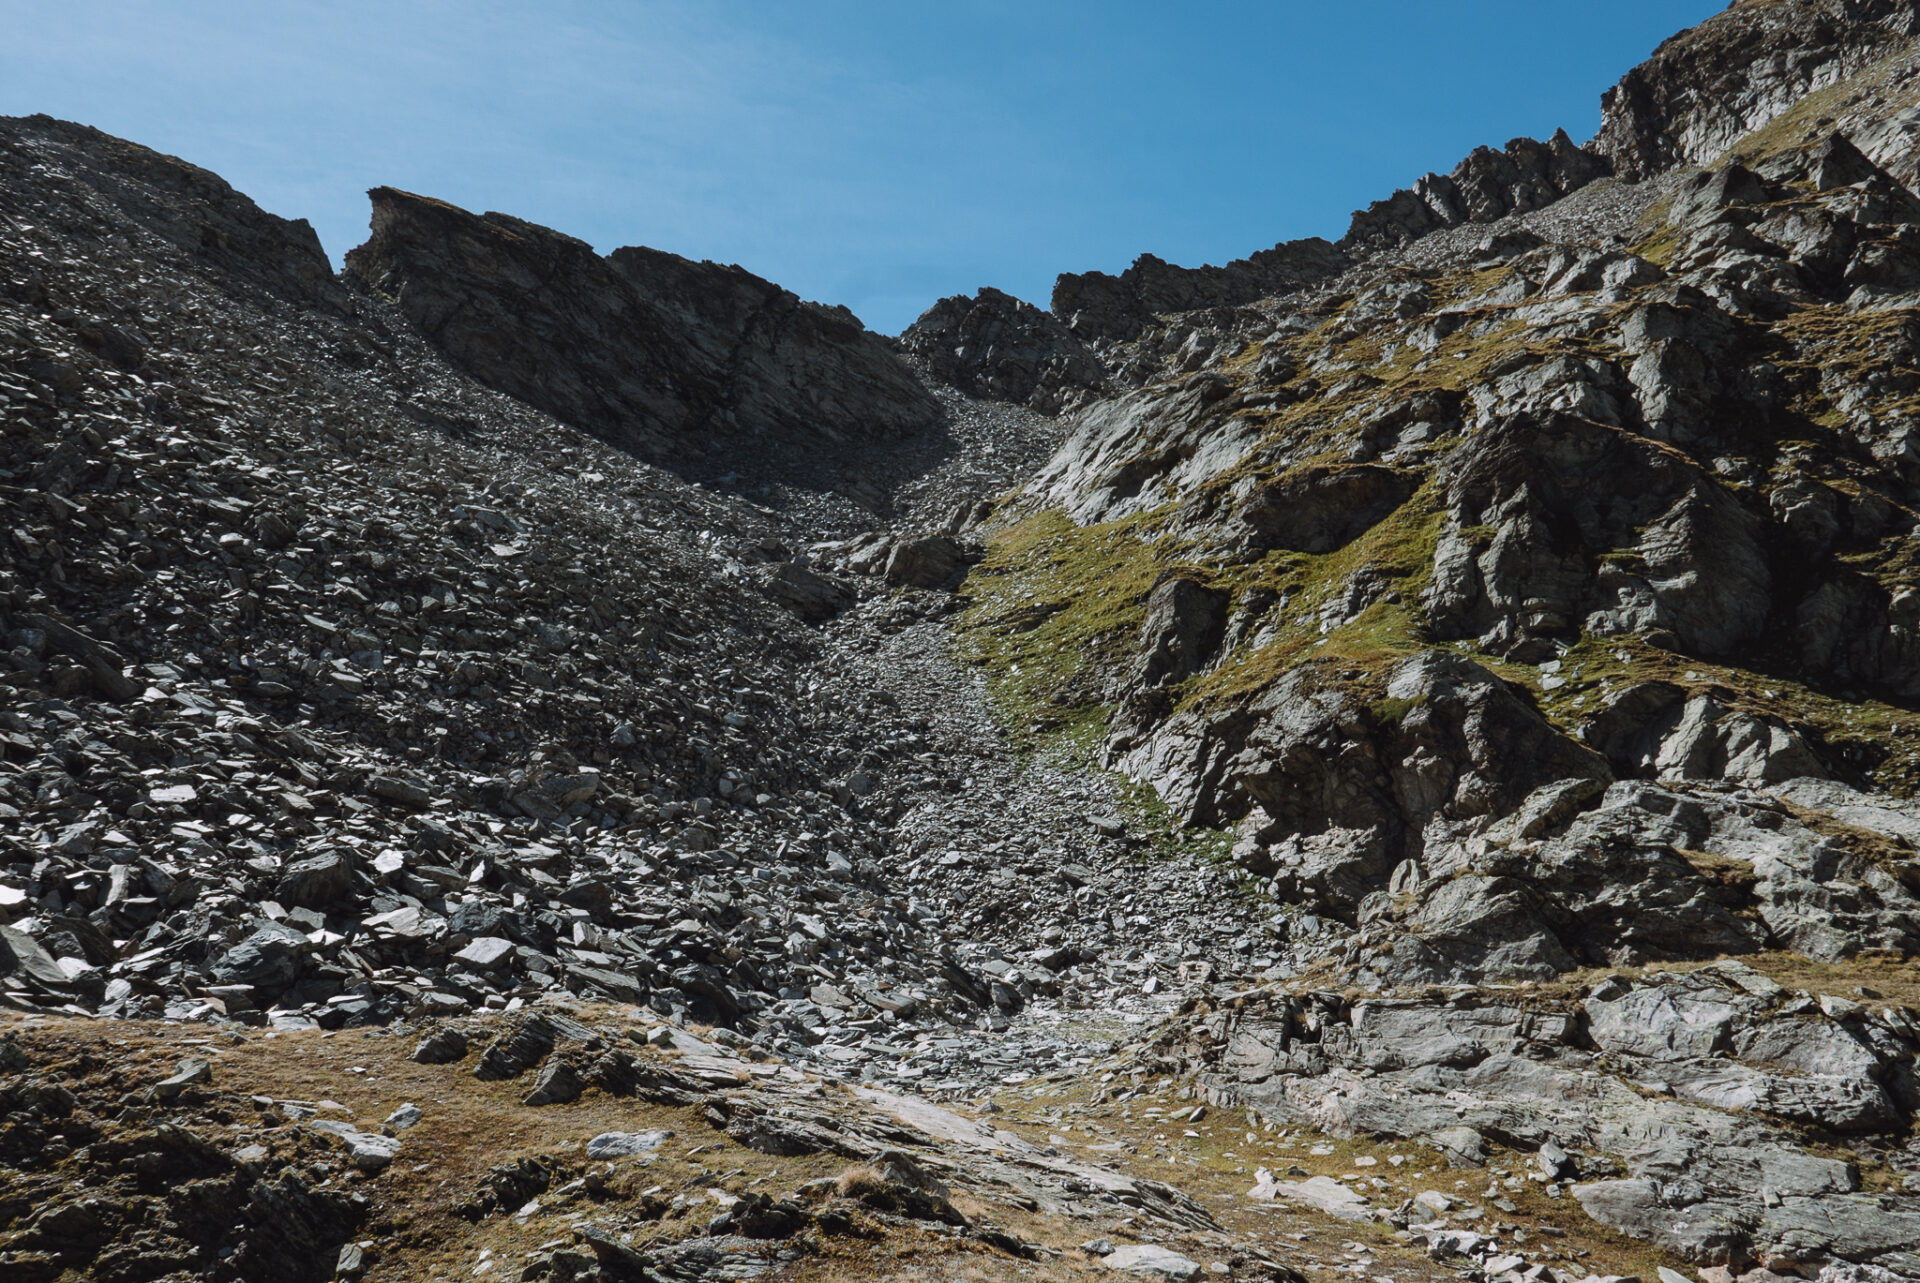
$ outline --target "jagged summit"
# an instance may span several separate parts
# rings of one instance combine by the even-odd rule
[[[1708,163],[1777,120],[1781,130],[1841,126],[1905,184],[1919,177],[1920,106],[1911,87],[1920,72],[1920,18],[1911,0],[1735,0],[1726,12],[1673,37],[1602,96],[1602,124],[1593,141],[1578,145],[1561,129],[1545,142],[1521,137],[1501,148],[1479,147],[1448,174],[1431,174],[1354,214],[1348,232],[1335,244],[1316,237],[1286,242],[1218,267],[1184,268],[1146,253],[1119,276],[1097,271],[1060,275],[1050,303],[1054,315],[1086,342],[1111,343],[1134,339],[1160,315],[1232,306],[1320,285],[1369,255],[1447,228],[1484,223],[1544,207],[1604,176],[1639,183],[1683,166]],[[1807,103],[1823,107],[1818,121]]]
[[[345,298],[314,230],[305,219],[284,219],[268,213],[209,170],[116,138],[85,125],[36,115],[0,120],[22,161],[71,167],[74,177],[96,188],[117,214],[227,277],[293,302],[339,305]],[[19,219],[34,213],[29,194],[16,187],[0,192],[0,208]],[[106,232],[97,224],[64,229],[84,244]]]
[[[1678,166],[1710,163],[1746,138],[1774,123],[1855,127],[1867,118],[1842,121],[1842,115],[1867,105],[1871,113],[1868,147],[1878,160],[1903,166],[1902,181],[1914,180],[1911,139],[1920,122],[1913,103],[1914,39],[1920,35],[1920,7],[1911,0],[1735,0],[1725,12],[1671,38],[1602,97],[1603,120],[1591,148],[1610,160],[1621,177],[1638,181]]]

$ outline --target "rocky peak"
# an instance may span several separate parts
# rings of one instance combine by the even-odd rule
[[[1477,148],[1447,175],[1428,174],[1406,189],[1357,213],[1341,245],[1350,251],[1411,241],[1436,230],[1468,223],[1490,223],[1512,213],[1523,213],[1543,207],[1611,172],[1606,157],[1576,144],[1560,129],[1545,144],[1529,138],[1512,139],[1501,151],[1485,146]]]
[[[1180,267],[1145,253],[1118,277],[1101,272],[1065,273],[1057,279],[1051,302],[1052,312],[1075,333],[1090,342],[1126,340],[1135,336],[1159,315],[1208,308],[1231,307],[1324,281],[1342,269],[1348,261],[1338,246],[1318,237],[1285,242],[1222,266]]]
[[[937,423],[939,407],[881,337],[866,331],[848,310],[809,303],[739,267],[695,262],[657,250],[624,247],[603,258],[583,241],[503,214],[475,215],[449,204],[386,187],[372,190],[372,236],[347,256],[348,272],[394,301],[441,352],[474,377],[646,459],[705,476],[772,466],[804,478],[822,447],[898,440]]]
[[[188,162],[120,140],[93,128],[43,115],[0,119],[0,144],[13,164],[38,166],[48,179],[71,181],[98,193],[115,214],[186,253],[228,279],[287,301],[340,308],[346,299],[312,225],[304,219],[284,219],[267,212],[215,174]],[[83,244],[115,230],[103,220],[79,218],[82,202],[74,201],[68,212],[77,219],[67,232]],[[17,192],[0,190],[0,209],[27,214]]]
[[[1500,149],[1480,146],[1446,175],[1433,173],[1354,214],[1348,233],[1335,245],[1315,238],[1284,243],[1220,267],[1183,268],[1147,253],[1119,276],[1095,271],[1060,275],[1052,299],[1053,314],[1087,341],[1108,346],[1136,339],[1169,314],[1232,307],[1321,286],[1357,262],[1444,230],[1541,210],[1609,174],[1634,183],[1682,166],[1714,162],[1738,142],[1764,150],[1811,141],[1841,125],[1867,157],[1904,183],[1920,182],[1920,105],[1910,87],[1920,75],[1920,5],[1914,0],[1737,0],[1726,12],[1672,38],[1603,95],[1603,125],[1591,143],[1577,144],[1561,129],[1545,142],[1519,137]],[[1786,137],[1758,139],[1756,133],[1817,91],[1830,91],[1827,111],[1796,113]]]
[[[1105,388],[1108,377],[1083,340],[1053,315],[997,289],[986,287],[973,296],[959,295],[940,300],[900,336],[901,350],[922,360],[935,378],[972,396],[1023,403],[1046,415],[1072,408]]]

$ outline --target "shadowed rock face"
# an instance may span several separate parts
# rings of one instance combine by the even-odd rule
[[[1318,237],[1285,242],[1222,266],[1181,267],[1145,253],[1118,276],[1097,272],[1063,274],[1057,280],[1051,300],[1052,312],[1073,331],[1088,341],[1114,341],[1134,337],[1159,314],[1241,304],[1329,279],[1349,264],[1347,258],[1334,244]]]
[[[1492,673],[1458,656],[1430,651],[1400,664],[1386,679],[1384,701],[1330,679],[1311,664],[1300,665],[1268,689],[1226,710],[1177,712],[1122,759],[1128,772],[1152,784],[1168,802],[1210,827],[1239,823],[1243,840],[1237,858],[1263,876],[1281,878],[1296,899],[1346,912],[1370,891],[1383,887],[1394,865],[1450,825],[1509,813],[1534,789],[1562,779],[1607,780],[1611,774],[1604,759],[1557,731]]]
[[[939,407],[879,336],[866,331],[848,310],[813,304],[736,266],[698,263],[656,250],[629,246],[603,258],[583,241],[498,213],[476,216],[451,205],[389,188],[372,190],[372,237],[347,256],[348,270],[391,298],[443,353],[474,377],[646,459],[699,475],[751,469],[768,462],[800,465],[821,448],[895,441],[936,424]]]
[[[1754,636],[1765,621],[1770,602],[1770,580],[1758,524],[1706,471],[1629,432],[1559,415],[1542,423],[1524,417],[1489,427],[1448,462],[1450,517],[1428,599],[1430,619],[1440,637],[1478,636],[1488,649],[1514,650],[1585,617],[1588,630],[1599,633],[1662,632],[1691,653],[1718,654]],[[1609,565],[1594,569],[1572,549],[1632,546],[1647,566],[1644,572]],[[1478,552],[1460,532],[1468,527],[1493,531],[1488,547]]]
[[[1362,464],[1342,467],[1309,467],[1258,486],[1232,515],[1228,529],[1253,547],[1324,553],[1342,546],[1373,526],[1408,499],[1417,485],[1417,479],[1378,465]]]

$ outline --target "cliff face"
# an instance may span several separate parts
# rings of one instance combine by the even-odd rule
[[[924,362],[931,376],[973,397],[1021,403],[1050,416],[1084,403],[1106,390],[1107,373],[1086,343],[1069,326],[1035,306],[989,287],[972,296],[953,296],[936,303],[900,336],[900,349]]]
[[[1592,149],[1579,147],[1561,130],[1546,143],[1524,138],[1510,141],[1503,150],[1480,146],[1447,175],[1428,174],[1413,186],[1356,213],[1342,245],[1354,249],[1403,243],[1442,229],[1469,223],[1490,223],[1511,214],[1537,210],[1610,173],[1608,161]]]
[[[812,304],[738,267],[696,262],[646,248],[623,248],[604,258],[577,239],[500,214],[475,215],[438,201],[382,187],[373,191],[372,237],[346,257],[349,273],[395,299],[403,311],[450,360],[489,386],[512,394],[643,458],[707,476],[771,466],[806,473],[808,459],[824,447],[894,441],[935,424],[939,408],[882,339],[866,331],[847,310]]]
[[[1056,282],[1051,301],[1053,313],[1078,335],[1090,341],[1114,341],[1135,337],[1156,315],[1244,303],[1325,280],[1347,262],[1337,247],[1319,237],[1283,243],[1220,267],[1183,268],[1146,253],[1118,277],[1098,272],[1061,275]]]

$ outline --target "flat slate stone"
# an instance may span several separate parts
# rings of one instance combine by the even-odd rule
[[[674,1133],[666,1130],[649,1130],[638,1132],[606,1132],[591,1138],[586,1144],[586,1153],[589,1158],[601,1159],[652,1154]]]
[[[1107,1268],[1167,1283],[1189,1283],[1201,1275],[1203,1267],[1191,1259],[1165,1248],[1154,1245],[1140,1244],[1119,1247],[1103,1258],[1102,1262]]]
[[[514,947],[512,941],[499,937],[479,937],[452,956],[458,961],[481,970],[491,970],[499,966],[512,955]]]

